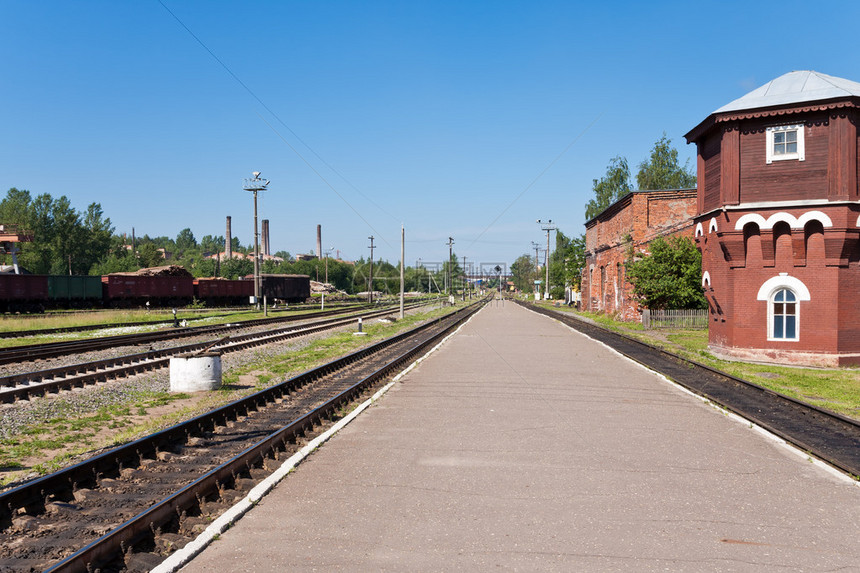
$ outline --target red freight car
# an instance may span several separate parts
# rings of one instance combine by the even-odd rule
[[[254,293],[254,285],[253,280],[231,280],[215,278],[200,278],[194,280],[194,294],[197,299],[211,305],[230,305],[247,304],[250,298]]]
[[[116,273],[102,277],[104,297],[107,303],[116,306],[127,306],[137,304],[142,304],[148,301],[157,306],[177,306],[189,304],[192,300],[194,293],[193,280],[191,276],[144,276],[127,273]]]
[[[9,274],[4,273],[0,275],[0,312],[25,312],[40,311],[48,299],[48,278],[44,275]]]

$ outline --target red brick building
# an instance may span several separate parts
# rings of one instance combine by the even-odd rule
[[[624,264],[634,252],[647,251],[647,244],[657,237],[681,234],[693,237],[694,218],[696,214],[697,196],[696,189],[635,191],[624,196],[586,223],[586,265],[583,271],[581,289],[583,310],[600,311],[617,315],[624,320],[640,320],[639,308],[632,296],[632,286],[626,281]]]
[[[698,191],[695,221],[695,238],[703,256],[703,285],[710,309],[709,346],[715,354],[752,360],[827,365],[860,364],[860,211],[858,133],[860,87],[858,83],[810,71],[790,72],[715,111],[685,136],[688,142],[697,144]]]

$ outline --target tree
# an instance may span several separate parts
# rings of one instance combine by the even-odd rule
[[[197,242],[190,228],[185,228],[179,232],[175,241],[176,250],[181,253],[197,247]]]
[[[639,164],[639,171],[636,177],[639,190],[676,189],[696,187],[696,175],[689,170],[689,159],[682,168],[678,162],[678,150],[671,146],[671,141],[664,132],[662,137],[655,144],[648,159]]]
[[[148,241],[140,244],[137,254],[139,264],[142,268],[146,268],[158,266],[162,262],[163,258],[162,253],[158,249],[155,242]]]
[[[511,279],[517,289],[523,292],[533,292],[534,288],[534,283],[536,272],[533,258],[528,254],[523,254],[516,259],[510,268]]]
[[[676,237],[667,239],[660,237],[652,241],[649,245],[650,253],[626,263],[626,277],[633,287],[634,294],[648,309],[692,309],[707,308],[707,302],[702,293],[701,282],[701,254],[689,237]]]
[[[611,160],[604,177],[599,180],[593,180],[593,191],[595,197],[587,203],[585,216],[588,221],[596,216],[614,202],[631,191],[629,167],[626,158],[617,156]]]
[[[225,248],[225,238],[221,236],[204,235],[200,241],[200,247],[203,252],[211,254],[224,252]]]
[[[84,249],[82,266],[92,273],[92,267],[107,256],[110,250],[114,229],[109,218],[104,218],[101,204],[93,202],[89,205],[83,219],[83,224],[87,236],[86,245]]]

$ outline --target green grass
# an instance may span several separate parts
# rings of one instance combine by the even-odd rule
[[[350,332],[338,333],[312,341],[304,348],[272,357],[262,357],[243,367],[223,373],[221,389],[211,393],[190,404],[180,404],[190,395],[165,392],[128,392],[123,403],[89,412],[78,412],[60,396],[56,398],[57,412],[49,420],[36,423],[21,429],[16,435],[0,440],[0,470],[6,474],[0,476],[0,486],[20,478],[27,472],[48,473],[69,465],[78,456],[97,449],[118,445],[170,426],[269,386],[369,344],[413,327],[418,323],[448,314],[452,310],[445,308],[407,315],[404,319],[389,323],[366,321],[363,329],[367,336],[355,336]],[[178,401],[180,406],[175,410],[157,417],[150,414],[151,409]],[[255,375],[255,382],[250,389],[238,384],[240,376]],[[24,467],[24,460],[35,462],[31,468]]]
[[[148,408],[189,397],[185,394],[172,394],[165,392],[129,393],[128,403],[103,407],[91,412],[75,412],[71,405],[60,398],[56,403],[58,415],[52,418],[23,428],[15,435],[0,440],[0,467],[7,471],[11,469],[25,469],[22,460],[45,458],[51,458],[44,462],[35,464],[32,469],[39,473],[46,473],[64,465],[76,455],[101,446],[96,437],[104,428],[117,429],[131,426],[133,415],[146,415]],[[0,476],[0,486],[14,479],[15,475]]]

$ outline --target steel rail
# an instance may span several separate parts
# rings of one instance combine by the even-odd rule
[[[173,317],[164,320],[138,321],[118,323],[97,324],[16,331],[0,331],[0,339],[7,338],[19,338],[50,334],[78,332],[103,329],[164,324],[169,324],[173,322]],[[272,313],[279,313],[312,310],[311,306],[294,305],[284,309],[268,309]],[[354,303],[342,304],[330,303],[329,307],[342,309],[349,307],[356,309],[362,306],[368,306],[361,303]],[[202,318],[222,317],[241,312],[251,312],[244,308],[239,308],[226,313],[210,315]],[[183,309],[184,313],[193,312],[188,309]],[[201,317],[195,317],[191,320],[201,320]],[[160,314],[170,314],[163,310]],[[102,309],[94,312],[103,312]],[[313,306],[319,306],[315,302]]]
[[[297,315],[258,319],[223,325],[216,325],[196,327],[185,327],[164,331],[110,336],[84,340],[67,341],[45,344],[18,346],[0,350],[0,364],[34,360],[104,349],[124,345],[144,344],[162,340],[224,332],[238,328],[247,328],[282,322],[292,322],[324,316],[333,316],[355,312],[356,308],[349,307],[325,311]]]
[[[211,341],[191,344],[67,366],[0,377],[0,388],[11,388],[7,390],[0,390],[0,403],[10,403],[19,400],[26,400],[73,388],[122,378],[143,372],[155,370],[168,366],[170,357],[187,353],[198,352],[209,347],[224,352],[233,352],[327,330],[352,323],[358,316],[365,319],[388,315],[396,311],[393,307],[381,310],[343,317],[325,319],[301,326],[284,328],[232,337],[222,344],[215,344]],[[418,305],[413,304],[406,308],[413,308]]]
[[[8,523],[17,510],[40,514],[46,500],[53,499],[68,501],[73,499],[74,491],[84,484],[94,484],[101,476],[117,474],[120,467],[136,467],[143,458],[155,456],[158,451],[178,442],[185,442],[190,438],[211,430],[216,426],[259,409],[260,405],[276,401],[294,390],[342,368],[359,361],[391,345],[430,328],[440,320],[429,322],[307,371],[285,381],[163,430],[102,453],[89,459],[54,473],[37,479],[0,494],[0,526]],[[474,304],[458,311],[453,315],[461,315],[465,310],[474,308]]]
[[[443,337],[476,312],[487,301],[478,301],[448,316],[392,337],[340,360],[357,360],[400,341],[405,340],[445,322],[444,327],[429,337],[415,343],[372,373],[321,405],[252,445],[228,461],[213,469],[168,497],[120,525],[91,543],[47,569],[47,573],[92,571],[123,559],[136,544],[154,536],[154,532],[174,521],[185,512],[199,506],[202,501],[233,485],[244,472],[264,464],[268,458],[273,458],[301,436],[305,435],[324,420],[330,418],[343,405],[353,400],[368,388],[408,362],[429,346]],[[257,409],[262,393],[272,394],[270,389],[236,402],[248,403],[243,408]],[[318,375],[314,369],[292,379],[286,383],[296,381],[300,386],[307,382],[296,380]],[[188,435],[186,429],[175,427],[167,430],[179,435]],[[139,448],[135,447],[139,441],[129,445],[140,456]],[[321,368],[326,372],[330,371],[327,365]],[[192,424],[203,416],[186,423]]]
[[[609,346],[628,357],[662,374],[674,382],[726,409],[742,416],[808,453],[857,479],[860,474],[860,422],[837,413],[812,405],[649,344],[585,321],[570,314],[546,309],[535,305],[514,301],[528,309],[551,317]]]

